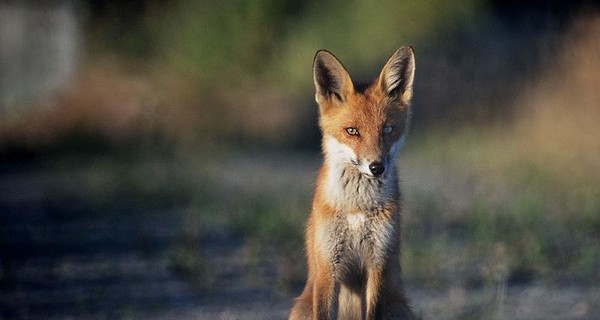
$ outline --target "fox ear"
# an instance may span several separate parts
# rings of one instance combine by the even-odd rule
[[[316,89],[316,101],[320,104],[325,101],[331,99],[335,99],[340,102],[344,102],[349,94],[353,92],[354,88],[352,81],[347,71],[338,59],[332,54],[325,50],[319,50],[314,57],[313,68],[313,78]]]
[[[413,48],[410,46],[403,46],[395,51],[393,55],[389,59],[381,71],[378,82],[382,91],[391,96],[399,98],[400,102],[406,104],[410,102],[412,95],[412,90],[415,68],[415,61]]]

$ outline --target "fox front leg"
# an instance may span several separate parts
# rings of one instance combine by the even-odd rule
[[[337,319],[337,314],[339,290],[339,284],[329,272],[321,272],[317,277],[313,289],[313,320],[322,320],[324,319],[331,320]]]
[[[376,317],[378,302],[380,296],[383,274],[383,268],[379,266],[375,266],[370,268],[367,273],[366,296],[366,314],[365,319],[372,320]]]

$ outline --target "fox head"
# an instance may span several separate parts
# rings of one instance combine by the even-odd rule
[[[323,137],[323,151],[327,162],[331,165],[355,168],[363,175],[369,178],[378,179],[391,171],[396,154],[403,144],[407,133],[410,119],[410,105],[415,67],[413,47],[405,46],[396,50],[384,66],[376,80],[365,86],[358,86],[353,83],[347,71],[338,59],[328,51],[321,50],[316,53],[313,64],[313,77],[316,90],[316,100],[319,106],[319,122]]]

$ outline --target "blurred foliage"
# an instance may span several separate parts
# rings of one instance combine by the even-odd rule
[[[212,89],[226,84],[231,89],[238,85],[268,80],[267,85],[307,89],[310,84],[310,64],[315,51],[322,48],[346,54],[345,63],[359,66],[358,73],[371,72],[399,46],[433,37],[439,31],[447,32],[482,12],[482,4],[476,1],[386,1],[373,3],[361,1],[332,1],[324,3],[315,1],[278,1],[268,0],[250,1],[238,0],[229,2],[177,0],[172,2],[156,1],[138,1],[123,3],[107,1],[104,5],[93,4],[90,8],[95,15],[92,38],[94,43],[101,43],[105,47],[132,57],[145,57],[140,52],[150,53],[167,64],[177,74],[189,76]]]
[[[162,44],[160,53],[167,57],[169,65],[174,67],[175,72],[194,78],[210,88],[220,90],[234,90],[241,83],[259,79],[269,61],[274,57],[274,52],[282,36],[285,21],[293,17],[291,7],[298,5],[292,2],[269,1],[235,1],[231,2],[213,1],[189,1],[183,0],[178,2],[173,7],[169,8],[163,18],[164,23],[156,33]]]
[[[312,101],[312,59],[316,50],[324,48],[338,54],[351,71],[356,81],[372,78],[388,56],[400,45],[411,43],[416,45],[424,39],[435,38],[441,29],[445,34],[469,21],[484,9],[474,1],[401,1],[368,2],[360,1],[306,2],[242,1],[226,2],[197,2],[183,0],[166,12],[157,32],[162,48],[158,55],[165,65],[167,72],[173,72],[189,80],[190,89],[203,97],[199,98],[202,118],[209,118],[197,130],[209,135],[217,133],[216,139],[233,144],[263,144],[295,146],[318,145],[318,132],[315,119],[316,110]]]
[[[338,55],[348,68],[355,80],[367,80],[374,77],[385,61],[394,50],[402,45],[409,44],[416,45],[434,36],[437,31],[452,29],[474,17],[481,9],[476,1],[386,1],[380,2],[348,1],[346,2],[332,2],[312,7],[308,14],[291,29],[287,38],[283,41],[281,58],[277,60],[273,72],[275,79],[281,79],[281,70],[287,77],[285,83],[296,87],[299,83],[304,90],[313,85],[310,80],[312,76],[310,65],[316,49],[326,49]]]
[[[388,55],[401,45],[414,44],[417,57],[417,71],[414,120],[420,127],[433,126],[459,127],[465,123],[511,121],[516,113],[511,107],[518,91],[539,79],[540,70],[552,67],[553,59],[562,47],[563,31],[589,4],[585,1],[568,5],[556,1],[545,3],[456,0],[396,1],[367,2],[363,1],[245,1],[137,0],[133,1],[89,0],[76,11],[83,14],[85,62],[71,84],[54,98],[41,101],[39,106],[17,115],[6,115],[0,123],[0,143],[6,150],[39,149],[46,145],[72,144],[80,147],[88,139],[118,146],[145,141],[157,142],[158,147],[199,145],[317,147],[319,138],[312,86],[311,63],[315,51],[322,48],[335,52],[344,63],[356,81],[374,78]]]
[[[339,53],[359,80],[365,73],[371,77],[394,49],[403,44],[428,37],[440,29],[447,29],[467,20],[480,9],[472,2],[412,1],[399,3],[390,1],[376,4],[361,1],[320,3],[312,1],[187,1],[136,0],[131,2],[90,0],[84,16],[83,49],[85,61],[71,83],[63,90],[19,112],[4,115],[0,124],[0,145],[7,153],[35,152],[66,147],[88,148],[88,140],[108,146],[121,147],[141,143],[155,143],[158,148],[169,146],[226,145],[317,146],[316,109],[312,100],[311,62],[316,49],[326,48]],[[79,5],[78,13],[85,12]]]
[[[142,58],[150,58],[158,49],[158,40],[152,28],[158,14],[157,10],[162,1],[134,0],[130,1],[88,0],[85,7],[80,10],[86,12],[86,16],[83,20],[85,28],[85,35],[88,40],[85,49],[87,54],[97,56],[97,52],[103,54],[112,51],[132,61]]]

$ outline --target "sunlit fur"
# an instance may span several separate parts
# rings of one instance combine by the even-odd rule
[[[324,161],[318,175],[311,213],[309,217],[305,236],[308,262],[308,279],[303,292],[296,300],[289,319],[413,319],[402,285],[399,259],[400,245],[400,195],[396,165],[396,157],[404,142],[410,118],[410,102],[415,67],[412,47],[402,47],[392,55],[375,81],[366,87],[356,87],[344,67],[330,52],[318,51],[313,66],[313,72],[320,115],[319,122],[323,138],[322,147]],[[385,171],[373,173],[369,166],[375,163],[382,164]],[[383,129],[392,126],[391,132]]]

